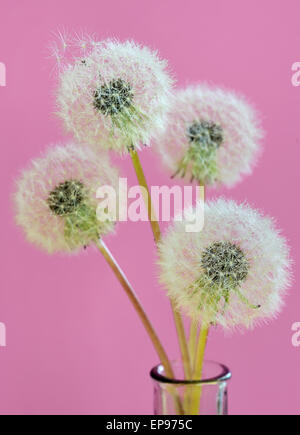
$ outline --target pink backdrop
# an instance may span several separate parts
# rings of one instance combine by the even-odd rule
[[[14,177],[30,158],[39,154],[46,145],[65,139],[61,127],[54,115],[54,77],[50,75],[53,62],[47,58],[53,31],[64,28],[71,31],[85,29],[101,38],[115,36],[122,39],[131,38],[157,49],[168,59],[180,85],[201,80],[233,88],[247,95],[263,114],[263,124],[267,134],[264,153],[254,174],[236,188],[223,194],[242,200],[246,198],[254,205],[275,216],[292,246],[292,255],[295,260],[300,257],[298,241],[299,225],[298,182],[300,89],[291,85],[291,64],[300,60],[299,0],[186,0],[117,0],[109,2],[102,0],[28,0],[24,1],[2,0],[0,10],[0,60],[7,66],[7,87],[0,87],[1,159],[1,265],[0,320],[7,326],[7,347],[0,347],[0,413],[86,413],[139,414],[152,412],[152,385],[147,372],[158,361],[147,338],[124,294],[102,258],[93,249],[77,257],[47,256],[25,242],[21,233],[14,225],[11,199]],[[295,284],[287,299],[286,307],[276,322],[246,334],[226,336],[219,330],[211,335],[207,356],[228,364],[234,375],[230,387],[230,412],[235,414],[300,413],[299,388],[300,349],[291,345],[291,325],[300,319],[300,297]],[[177,347],[167,300],[156,282],[155,252],[148,224],[119,224],[117,235],[106,239],[138,291],[171,354],[176,355]],[[157,157],[150,151],[141,154],[148,178],[155,184],[168,183],[168,177],[162,173]],[[137,184],[129,161],[125,158],[121,163],[130,183]]]

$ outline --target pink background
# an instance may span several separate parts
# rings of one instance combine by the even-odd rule
[[[0,414],[64,413],[139,414],[152,412],[152,385],[147,372],[158,361],[146,335],[121,289],[102,258],[93,249],[77,257],[47,256],[25,242],[21,233],[14,225],[11,198],[14,178],[20,169],[50,143],[55,143],[65,138],[58,120],[53,116],[55,80],[51,73],[53,61],[48,59],[47,47],[57,29],[94,32],[101,38],[109,37],[132,38],[159,50],[162,56],[168,59],[180,85],[203,80],[233,88],[247,95],[262,113],[264,127],[267,132],[263,156],[253,175],[236,188],[223,194],[242,200],[246,198],[255,206],[276,217],[292,246],[292,254],[295,261],[300,257],[299,244],[299,138],[300,89],[291,85],[291,64],[300,60],[299,0],[209,0],[157,0],[153,1],[129,0],[91,0],[77,1],[71,0],[27,1],[1,0],[0,17],[0,60],[7,66],[7,86],[0,88],[1,158],[1,265],[0,320],[7,326],[7,348],[0,348]],[[300,296],[295,285],[290,292],[285,309],[276,322],[246,334],[227,336],[216,330],[211,336],[207,356],[227,364],[234,374],[230,387],[230,412],[236,414],[299,414],[300,348],[291,347],[291,325],[300,319]],[[176,356],[177,348],[168,302],[156,281],[157,270],[153,264],[155,252],[148,224],[120,224],[117,235],[106,239],[137,290],[171,354]],[[161,170],[158,158],[150,150],[142,153],[142,160],[149,180],[154,184],[168,183],[169,179]],[[121,164],[131,184],[137,184],[129,160],[125,159]]]

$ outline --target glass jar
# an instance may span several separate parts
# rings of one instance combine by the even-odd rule
[[[150,375],[154,383],[154,415],[228,415],[228,403],[227,384],[231,376],[229,369],[224,365],[211,361],[204,361],[202,379],[200,380],[184,380],[182,364],[175,362],[172,364],[175,376],[175,380],[166,377],[163,365],[160,364],[151,370]]]

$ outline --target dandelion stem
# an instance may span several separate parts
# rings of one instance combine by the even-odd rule
[[[195,366],[195,356],[197,344],[198,334],[198,322],[192,320],[190,324],[189,334],[188,347],[189,354],[190,358],[190,370],[191,374],[189,378],[190,379],[192,379]],[[187,388],[184,395],[184,408],[189,411],[189,405],[190,407],[193,392],[193,388]]]
[[[151,199],[151,197],[146,179],[144,173],[137,151],[133,148],[130,153],[138,181],[140,186],[143,187],[142,191],[143,193],[145,204],[147,204],[147,208],[149,220],[150,221],[155,243],[158,244],[161,237],[161,233],[158,221],[155,215],[155,211]],[[180,314],[176,308],[173,301],[171,299],[171,305],[180,347],[183,364],[186,378],[190,378],[191,373],[190,366],[190,358],[188,350],[187,342],[182,319]]]
[[[195,366],[195,356],[197,344],[198,332],[198,322],[193,320],[192,319],[190,326],[189,337],[189,341],[188,343],[190,356],[191,364],[191,369],[192,373],[193,373]]]
[[[159,357],[161,362],[164,366],[167,376],[173,378],[174,376],[172,368],[166,353],[148,317],[145,312],[143,307],[127,278],[115,259],[102,239],[98,239],[96,243],[98,248],[111,268],[125,291],[133,306],[140,318],[150,338]]]
[[[146,206],[147,206],[148,217],[150,222],[154,238],[156,244],[160,242],[161,233],[159,225],[151,199],[151,197],[146,179],[144,173],[138,154],[136,150],[131,150],[130,152],[133,164],[139,184],[142,188],[143,186],[142,192]]]
[[[181,316],[176,309],[174,305],[171,300],[171,305],[173,313],[175,325],[178,337],[182,360],[186,379],[191,379],[192,373],[190,356],[188,347],[184,328],[183,321]]]
[[[206,346],[207,342],[208,328],[204,329],[202,328],[198,333],[198,321],[192,320],[190,325],[189,338],[189,352],[191,364],[191,370],[193,379],[200,379],[202,375],[202,370],[205,351]],[[201,388],[197,395],[196,387],[187,392],[187,396],[185,399],[185,403],[189,402],[191,407],[191,413],[198,413],[199,404],[201,393]],[[199,200],[205,202],[205,184],[200,182]],[[198,346],[197,344],[198,336],[199,338]],[[200,370],[199,378],[197,376]]]
[[[196,353],[195,358],[195,369],[193,375],[193,379],[200,380],[201,380],[203,365],[205,350],[206,347],[209,330],[209,326],[205,325],[203,325],[200,330]]]
[[[190,353],[191,367],[192,372],[193,374],[196,367],[196,359],[195,361],[196,355],[195,356],[196,351],[198,334],[198,322],[192,319],[190,327],[189,344],[189,351]],[[200,183],[199,198],[199,200],[205,203],[205,187],[204,183]]]
[[[99,250],[103,255],[108,264],[109,265],[119,281],[137,313],[141,320],[157,353],[161,363],[162,363],[167,377],[174,378],[173,370],[170,362],[161,342],[144,309],[135,292],[121,268],[102,239],[101,238],[95,242]],[[176,407],[180,416],[184,413],[180,399],[175,391],[173,393]]]
[[[205,196],[206,192],[205,191],[205,185],[201,183],[200,184],[200,188],[199,199],[205,203]]]
[[[198,343],[195,358],[195,366],[193,374],[193,379],[201,381],[202,375],[204,358],[207,341],[209,331],[209,327],[207,325],[203,325],[200,330]],[[199,413],[199,409],[202,387],[200,386],[195,386],[192,393],[190,413],[192,415],[196,415]]]

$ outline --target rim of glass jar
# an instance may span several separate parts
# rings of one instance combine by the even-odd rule
[[[212,363],[220,367],[221,372],[218,376],[210,378],[199,380],[195,380],[175,379],[169,378],[161,374],[160,371],[163,370],[163,366],[161,363],[157,365],[151,369],[150,374],[151,378],[156,381],[162,383],[174,384],[179,385],[196,385],[194,384],[203,385],[215,385],[219,383],[225,382],[231,379],[232,375],[229,369],[224,365],[220,363],[211,360],[207,360],[203,363]]]

